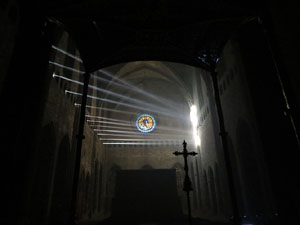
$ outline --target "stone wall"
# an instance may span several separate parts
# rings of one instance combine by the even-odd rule
[[[81,79],[82,74],[75,71],[82,70],[82,66],[78,61],[67,59],[68,56],[53,48],[49,62],[48,74],[50,83],[43,113],[43,117],[40,130],[37,136],[37,142],[31,163],[29,174],[27,201],[32,207],[24,209],[25,213],[24,222],[32,224],[45,224],[46,222],[52,224],[67,224],[71,216],[71,203],[73,183],[75,158],[77,139],[80,111],[80,107],[76,107],[74,103],[81,100],[75,96],[65,93],[65,90],[81,91],[81,87],[74,83],[59,79],[53,74],[66,77],[70,79]],[[83,141],[77,205],[76,220],[89,219],[93,216],[99,218],[103,217],[103,190],[105,169],[104,164],[105,154],[103,146],[99,141],[95,134],[87,123],[85,123],[84,133],[85,137]],[[54,46],[64,51],[67,45],[73,55],[80,58],[75,45],[72,41],[67,33],[63,33],[60,42]],[[69,70],[65,67],[73,68],[74,70]]]
[[[182,190],[184,177],[183,159],[172,154],[176,150],[181,151],[183,138],[188,141],[188,150],[197,152],[198,156],[189,158],[190,175],[194,189],[191,196],[193,216],[216,221],[228,221],[232,213],[227,177],[219,131],[219,127],[212,84],[209,72],[185,65],[157,62],[135,63],[120,66],[112,80],[118,77],[130,82],[133,88],[137,87],[146,92],[160,96],[162,101],[169,100],[153,107],[153,113],[158,123],[156,130],[149,134],[143,134],[136,131],[135,122],[137,115],[149,112],[142,104],[136,104],[137,108],[126,109],[126,104],[130,103],[130,97],[146,104],[146,108],[156,101],[135,93],[131,89],[123,90],[109,83],[105,85],[92,76],[90,84],[103,88],[108,92],[101,92],[89,89],[89,94],[94,96],[120,102],[117,104],[88,98],[88,105],[113,109],[109,111],[89,107],[86,111],[88,115],[112,118],[125,123],[131,124],[128,128],[134,137],[145,137],[145,145],[137,145],[126,141],[122,144],[107,144],[104,137],[101,141],[91,122],[85,124],[85,138],[83,142],[76,219],[81,220],[103,219],[111,216],[112,202],[115,197],[116,174],[120,170],[175,169],[176,173],[177,191],[181,204],[183,213],[187,214],[186,196]],[[82,86],[71,80],[83,81],[84,68],[74,42],[65,31],[60,40],[52,49],[52,56],[49,60],[49,75],[50,85],[44,111],[43,121],[34,159],[32,163],[32,179],[29,186],[34,187],[28,196],[33,206],[32,210],[27,210],[28,218],[34,218],[34,225],[48,221],[66,223],[69,214],[76,147],[76,139],[80,108],[76,104],[80,103],[80,97],[65,91],[82,92]],[[233,40],[228,42],[218,65],[219,85],[230,150],[236,188],[241,212],[250,217],[269,210],[265,202],[270,202],[271,197],[268,193],[267,173],[264,166],[259,135],[250,95],[244,78],[243,65],[239,58],[239,49]],[[200,146],[196,147],[193,142],[192,127],[189,114],[191,105],[197,106],[198,118],[197,128],[201,141]],[[152,141],[160,135],[173,135],[173,141],[163,139]],[[112,93],[112,92],[126,96],[126,99]],[[93,74],[101,76],[101,71]],[[172,126],[171,130],[163,130]],[[173,104],[174,109],[168,109]]]
[[[194,74],[193,91],[193,100],[198,110],[198,132],[200,136],[201,144],[196,150],[198,155],[192,159],[190,165],[191,169],[190,173],[194,186],[194,190],[192,193],[192,203],[193,215],[197,217],[204,218],[214,221],[228,221],[231,213],[231,208],[227,180],[227,175],[223,155],[223,151],[219,134],[219,126],[216,111],[212,84],[209,71],[196,69]]]
[[[1,35],[0,40],[0,65],[1,63],[0,72],[0,94],[1,92],[4,80],[9,68],[10,62],[15,44],[16,39],[19,26],[19,5],[16,0],[12,0],[8,1],[4,1],[0,3],[0,31]]]
[[[150,62],[157,67],[161,63],[160,67],[167,66],[168,70],[175,74],[173,78],[161,71],[159,72],[165,76],[164,80],[154,79],[147,83],[148,76],[161,77],[158,72],[148,68],[136,70],[132,69],[129,64],[126,66],[127,78],[132,83],[138,83],[143,90],[176,102],[182,106],[185,110],[178,110],[183,119],[169,117],[159,113],[155,113],[155,117],[160,123],[157,128],[159,133],[163,135],[169,132],[159,130],[160,126],[171,127],[175,129],[180,129],[189,135],[184,138],[188,138],[188,150],[198,152],[197,156],[188,158],[190,168],[189,172],[193,185],[194,189],[191,196],[193,216],[212,220],[227,221],[230,215],[230,206],[226,175],[219,132],[214,102],[212,85],[209,73],[203,70],[185,65],[172,63]],[[183,159],[172,156],[172,154],[175,150],[182,151],[181,138],[179,135],[176,143],[168,144],[162,141],[151,145],[111,145],[107,146],[107,166],[111,170],[107,186],[110,198],[114,197],[114,179],[117,170],[156,169],[168,169],[175,168],[177,172],[177,188],[181,201],[183,213],[187,214],[186,194],[182,191],[184,175],[183,166]],[[194,143],[189,112],[192,104],[196,105],[198,113],[198,130],[201,140],[201,146],[196,148]],[[136,131],[134,125],[136,116],[143,112],[140,110],[127,110],[127,112],[132,112],[132,115],[124,114],[121,118],[119,114],[109,113],[109,116],[132,123],[132,132]],[[131,95],[129,90],[126,96],[133,96],[148,103],[153,103],[149,99],[138,96]],[[114,109],[125,110],[122,106],[118,106]],[[143,76],[143,79],[134,80],[139,76]],[[147,135],[139,134],[135,134],[146,138]],[[167,85],[168,89],[162,89],[163,85]],[[183,86],[184,92],[179,88]],[[130,69],[134,71],[131,75]],[[157,132],[153,130],[153,135]],[[176,80],[175,84],[171,82]],[[168,82],[164,81],[170,79]],[[185,133],[180,134],[184,136]],[[138,63],[136,62],[133,67]]]
[[[236,193],[240,212],[243,217],[259,220],[262,215],[270,217],[272,207],[272,195],[269,186],[269,182],[268,173],[264,159],[258,126],[252,102],[252,97],[249,91],[249,87],[246,80],[245,69],[240,52],[239,46],[237,41],[234,37],[226,45],[217,68],[218,74],[218,80],[224,117],[226,131],[228,132],[228,142],[230,153],[230,157],[235,183]]]

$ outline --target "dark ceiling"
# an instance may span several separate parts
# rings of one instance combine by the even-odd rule
[[[143,60],[155,60],[179,62],[201,67],[208,68],[203,56],[209,52],[217,56],[221,53],[224,45],[230,36],[244,23],[258,15],[258,5],[253,2],[241,5],[238,1],[199,1],[195,3],[156,0],[140,1],[108,1],[85,0],[81,1],[63,1],[61,2],[53,1],[47,5],[48,16],[57,20],[64,24],[65,29],[69,32],[76,42],[87,71],[91,72],[107,66],[124,62]]]

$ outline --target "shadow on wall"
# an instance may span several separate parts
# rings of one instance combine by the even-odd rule
[[[54,162],[56,143],[56,135],[53,123],[51,122],[42,128],[37,146],[34,163],[35,170],[33,172],[34,181],[33,181],[31,189],[31,208],[30,215],[33,224],[43,224],[47,219],[49,215],[49,205],[51,204],[51,200],[50,196],[52,184],[51,183],[52,172],[54,167]]]
[[[71,198],[71,194],[70,190],[72,190],[72,174],[70,170],[68,170],[69,163],[70,159],[69,160],[70,152],[70,143],[69,138],[66,134],[62,140],[59,147],[55,170],[52,196],[51,216],[50,221],[51,219],[52,224],[66,224],[70,216]]]
[[[246,212],[244,213],[248,213],[248,216],[252,216],[260,214],[264,211],[263,204],[263,200],[264,198],[262,190],[262,185],[260,179],[260,173],[258,169],[258,166],[256,150],[253,144],[253,140],[251,132],[251,129],[246,121],[239,119],[237,127],[237,149],[238,159],[241,163],[241,168],[242,178],[244,179],[245,187],[244,187],[247,194],[246,198],[247,198]]]

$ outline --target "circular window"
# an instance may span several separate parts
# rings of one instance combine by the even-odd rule
[[[154,117],[148,114],[141,114],[136,120],[136,126],[139,131],[143,133],[148,133],[154,130],[156,125],[156,123]]]

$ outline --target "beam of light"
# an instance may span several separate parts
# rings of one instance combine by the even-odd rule
[[[98,136],[110,136],[125,137],[140,137],[138,135],[134,135],[124,134],[110,134],[104,133],[106,134],[101,133],[97,133]]]
[[[97,135],[114,136],[130,136],[147,137],[145,136],[152,137],[174,137],[178,138],[181,137],[184,139],[188,139],[186,138],[191,136],[192,135],[178,134],[160,133],[142,134],[138,132],[133,131],[119,130],[108,131],[100,129],[93,129],[94,132],[98,132]]]
[[[115,101],[116,100],[107,99],[99,97],[88,95],[87,96],[87,97],[93,99],[97,100],[111,103],[124,106],[130,108],[132,108],[145,111],[154,112],[160,114],[166,115],[166,116],[178,118],[178,114],[175,114],[171,112],[170,113],[157,110],[155,110],[148,108],[142,107],[127,103]],[[75,95],[82,96],[82,93],[72,92],[74,91],[65,90],[65,93],[73,94]]]
[[[194,105],[192,105],[190,111],[190,118],[193,128],[193,135],[195,143],[196,146],[200,146],[201,142],[200,137],[198,133],[198,122],[197,107]]]
[[[118,133],[125,133],[130,134],[128,133],[133,134],[141,134],[137,131],[134,132],[133,130],[133,132],[120,130],[101,130],[101,132],[105,132]]]
[[[144,137],[139,134],[134,134],[112,133],[97,133],[98,136],[115,137],[126,137],[139,138]],[[172,135],[160,134],[156,134],[148,137],[149,138],[155,138],[164,139],[171,138],[178,139],[178,138],[187,140],[186,136],[182,135]],[[101,132],[100,130],[99,132]]]
[[[106,136],[123,137],[130,137],[134,138],[141,137],[141,135],[139,134],[116,134],[112,133],[114,134],[106,133],[97,133],[98,136]],[[185,137],[181,135],[182,136],[174,135],[170,135],[158,134],[154,134],[156,135],[151,135],[151,137],[158,136],[160,137],[160,139],[168,138],[172,137],[177,138],[184,139]]]
[[[89,95],[87,95],[87,97],[93,99],[102,101],[111,103],[119,105],[122,105],[126,107],[133,108],[141,110],[146,110],[154,112],[156,111],[149,109],[147,109],[143,107],[136,106],[128,103],[119,102],[114,100],[108,99],[103,98]],[[72,92],[74,91],[65,90],[65,93],[73,94],[75,95],[82,96],[82,93]],[[157,113],[159,113],[158,111]]]
[[[145,139],[139,138],[135,139],[119,138],[99,138],[99,140],[104,141],[164,141],[168,142],[173,141],[178,141],[178,139]]]
[[[156,131],[161,130],[171,132],[186,133],[191,133],[190,131],[179,129],[175,127],[158,126],[157,126],[156,129]]]
[[[89,84],[89,88],[90,88],[99,92],[105,93],[118,98],[126,100],[132,103],[137,103],[135,104],[143,105],[147,107],[154,108],[157,110],[163,111],[167,111],[169,114],[170,110],[169,109],[165,107],[161,107],[138,99],[129,97],[124,95],[107,90],[106,90],[102,88],[97,87],[90,85]]]
[[[108,123],[108,122],[113,124],[117,124],[122,125],[120,124],[129,125],[133,126],[131,123],[127,122],[112,121],[100,120],[86,120],[86,122],[95,124]]]
[[[69,93],[70,94],[79,95],[77,96],[82,96],[82,94],[80,93],[75,92],[67,90],[65,90],[65,94]]]
[[[94,131],[97,131],[102,132],[101,134],[110,135],[110,133],[114,134],[118,134],[120,135],[125,134],[129,134],[138,135],[139,137],[143,136],[144,137],[148,136],[149,137],[158,136],[173,137],[184,136],[180,134],[171,134],[159,133],[155,133],[147,134],[141,133],[136,130],[136,131],[117,130],[110,130],[98,129],[94,129]],[[99,134],[101,133],[97,133]]]
[[[130,123],[131,125],[131,122],[129,122],[126,120],[122,120],[110,118],[101,116],[95,116],[89,115],[85,115],[85,117],[90,118],[100,119],[100,121],[105,120],[120,122],[125,123]]]
[[[136,134],[140,135],[149,136],[162,136],[160,135],[169,136],[182,136],[185,135],[181,133],[175,134],[177,133],[167,133],[163,132],[149,133],[142,133],[137,130],[130,129],[119,129],[119,127],[116,127],[116,129],[92,129],[95,131],[105,132],[118,133]]]
[[[119,113],[129,114],[133,115],[131,114],[136,114],[135,112],[131,112],[120,110],[113,109],[101,107],[92,106],[88,105],[86,105],[86,108],[98,109],[106,111],[116,112]],[[76,107],[80,107],[81,105],[82,104],[74,103],[75,108]]]
[[[165,145],[164,143],[150,142],[129,142],[131,143],[125,142],[103,142],[104,145]],[[176,144],[178,143],[174,144],[176,143],[169,143],[166,145],[180,145],[180,143]]]
[[[161,112],[163,111],[168,114],[172,114],[172,112],[175,116],[174,111],[172,111],[166,107],[162,107],[137,99],[133,98],[117,93],[97,87],[92,85],[88,85],[89,88],[95,90],[99,92],[105,93],[115,97],[117,97],[121,99],[124,99],[132,103],[136,103],[140,105],[145,105],[143,106],[149,107],[153,110],[154,109]],[[85,84],[76,80],[75,80],[62,76],[54,74],[53,73],[53,77],[57,77],[67,81],[75,83],[82,86]],[[180,117],[180,115],[176,115],[179,117]]]
[[[96,128],[112,129],[121,130],[134,131],[136,130],[134,126],[132,124],[131,128],[129,127],[124,127],[116,126],[104,125],[94,124],[89,126],[95,129],[92,130],[96,131],[100,131],[103,129],[98,129]]]
[[[106,75],[111,78],[116,80],[118,81],[114,81],[106,79],[105,78],[94,75],[92,76],[93,78],[94,79],[105,82],[114,86],[116,86],[138,93],[155,100],[165,105],[171,106],[174,109],[178,109],[178,107],[182,107],[181,106],[171,101],[147,92],[136,87],[114,76],[109,74],[108,72],[103,70],[98,70],[103,73],[102,74]]]
[[[58,75],[54,73],[53,74],[53,78],[57,77],[62,79],[68,81],[81,85],[83,85],[83,82],[82,82],[75,80],[62,76]]]
[[[107,128],[111,129],[122,130],[135,131],[136,129],[135,125],[133,123],[129,122],[128,129],[127,127],[111,126],[114,125],[119,125],[119,123],[114,123],[111,125],[103,125],[102,122],[104,121],[99,121],[93,120],[93,121],[88,120],[88,122],[96,122],[93,124],[89,124],[90,127],[95,128],[100,128],[102,129],[93,129],[99,131],[103,130],[102,128]],[[179,129],[175,127],[170,127],[162,126],[158,125],[156,128],[156,133],[158,133],[160,131],[171,132],[173,136],[174,135],[179,135],[183,134],[192,135],[193,133],[193,132],[186,130]],[[152,133],[148,135],[153,135],[153,133]],[[97,118],[97,117],[98,116],[94,117]],[[135,114],[134,112],[133,114]]]
[[[141,94],[147,97],[147,96],[150,97],[146,94],[144,94],[148,92],[146,92],[133,86],[135,88],[131,88],[130,86],[114,81],[106,79],[105,78],[94,75],[93,74],[92,78],[98,80],[98,81],[102,81],[106,83],[111,85],[120,87],[127,90],[133,91],[137,93]],[[166,105],[171,106],[170,102],[167,102],[170,100],[165,100],[167,101],[163,102],[163,105]],[[177,108],[173,106],[174,109],[178,109],[179,106],[177,104]],[[136,90],[138,89],[139,91]],[[161,97],[156,97],[159,98]],[[157,101],[160,102],[162,101]]]
[[[49,64],[52,64],[59,67],[72,71],[80,74],[83,74],[86,73],[79,70],[75,69],[71,67],[65,66],[61,64],[55,62],[49,61]]]
[[[118,85],[121,83],[123,87],[132,91],[132,90],[143,95],[148,97],[161,103],[165,105],[169,105],[170,106],[174,109],[178,109],[178,104],[176,104],[176,102],[171,101],[162,97],[157,96],[151,93],[145,91],[133,85],[128,82],[124,81],[124,80],[117,77],[113,75],[107,71],[103,69],[102,69],[98,71],[102,72],[101,73],[111,78],[112,79],[116,80],[120,83],[117,83]],[[112,84],[113,84],[116,82],[114,80]]]
[[[105,142],[102,144],[107,145],[151,145],[155,142],[152,143],[144,142],[130,142],[132,143],[124,142]]]
[[[129,125],[133,126],[132,123],[125,121],[120,121],[122,120],[117,121],[111,120],[87,120],[85,121],[89,124],[92,123],[93,125],[98,124],[106,123],[110,122],[112,124],[116,124],[123,125],[121,124],[125,125]]]
[[[128,121],[122,120],[110,118],[107,117],[93,116],[86,115],[87,118],[92,118],[99,119],[101,120],[86,120],[89,121],[105,121],[105,120],[118,122],[125,123],[131,123]]]
[[[175,135],[178,135],[174,133],[178,133],[179,136],[182,133],[191,135],[192,133],[191,131],[185,130],[181,130],[174,127],[157,126],[156,128],[156,132],[163,131],[167,132],[171,132]],[[132,124],[131,128],[122,127],[106,125],[95,124],[89,125],[92,127],[99,128],[104,128],[117,129],[127,130],[131,131],[136,130],[136,128],[134,124]],[[102,129],[98,129],[100,130]],[[151,134],[153,134],[152,132]]]
[[[105,124],[111,124],[121,126],[127,126],[131,127],[134,125],[130,124],[125,124],[116,122],[104,121],[96,121],[98,122],[93,121],[89,121],[88,123],[92,123]]]
[[[157,126],[156,128],[156,132],[157,134],[160,130],[161,131],[172,133],[172,135],[179,135],[184,134],[189,135],[193,135],[193,132],[186,130],[177,129],[176,127],[169,127],[161,126]],[[123,127],[107,125],[98,124],[102,122],[91,124],[88,125],[94,128],[107,128],[119,130],[121,129],[122,130],[135,131],[136,129],[135,125],[133,124],[129,125],[129,127]],[[93,129],[98,131],[100,130],[104,130],[102,129]],[[152,133],[148,135],[153,135],[153,133]]]
[[[112,133],[116,133],[125,134],[123,133],[128,134],[134,134],[138,135],[139,133],[136,131],[129,130],[125,130],[119,129],[121,130],[113,130],[116,132],[110,132]],[[98,132],[109,132],[109,131],[101,129],[93,129],[93,131]],[[109,135],[111,133],[105,133]],[[123,131],[125,132],[122,132]]]
[[[62,53],[78,61],[82,63],[82,59],[74,55],[69,53],[64,50],[57,47],[53,45],[51,47],[57,51]]]
[[[120,134],[116,133],[118,134],[111,133],[113,134],[109,133],[97,133],[98,136],[110,136],[125,137],[130,137],[139,138],[142,136],[139,134]],[[161,138],[159,139],[165,138],[176,137],[180,137],[176,135],[165,135],[157,134],[155,135],[151,135],[151,137],[158,136]],[[183,136],[179,138],[184,138]]]
[[[163,104],[164,105],[168,105],[169,107],[177,110],[181,106],[171,101],[144,91],[118,78],[114,78],[120,82],[122,83],[118,83],[114,81],[108,80],[104,78],[91,74],[92,77],[98,80],[103,81],[107,83],[110,83],[117,86],[128,89],[132,91],[132,90],[145,96],[150,97],[155,100]],[[84,74],[85,72],[75,69],[71,67],[66,66],[55,62],[49,61],[49,63],[62,68],[81,74]],[[115,77],[109,74],[105,71],[104,70],[100,70],[102,73],[112,78]],[[102,89],[103,93],[104,91],[108,92],[110,91],[106,90]],[[83,85],[82,81],[77,84]],[[115,93],[111,92],[114,94],[117,94]],[[126,98],[130,99],[129,97]],[[72,79],[68,80],[71,81],[71,80]]]

